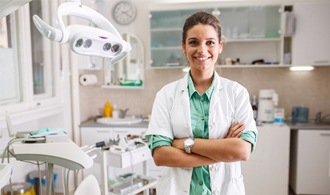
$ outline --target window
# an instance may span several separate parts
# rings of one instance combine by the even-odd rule
[[[14,29],[16,25],[15,22],[15,15],[9,15],[11,16],[4,17],[0,19],[0,90],[0,104],[6,104],[19,102],[22,101],[20,88],[21,90],[20,72],[17,59],[16,57],[18,52],[17,45],[17,36]]]
[[[51,18],[53,18],[50,4],[57,10],[57,6],[52,1],[44,0],[33,0],[27,4],[8,16],[1,18],[0,23],[0,106],[1,114],[4,111],[14,112],[32,109],[36,107],[51,105],[55,104],[59,102],[59,77],[55,75],[59,75],[59,43],[54,43],[42,36],[34,25],[32,17],[35,13],[45,20],[48,24]]]

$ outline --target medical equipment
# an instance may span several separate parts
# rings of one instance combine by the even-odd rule
[[[58,29],[49,25],[36,15],[32,17],[36,27],[43,36],[53,41],[64,43],[68,43],[72,51],[83,55],[104,57],[111,59],[111,63],[115,63],[127,55],[131,50],[131,46],[129,42],[124,41],[119,33],[113,25],[103,16],[94,10],[79,3],[71,2],[65,2],[58,7],[57,16]],[[96,25],[96,27],[81,25],[70,25],[66,27],[62,19],[63,16],[75,16],[86,19]]]
[[[93,159],[86,153],[89,153],[85,151],[69,139],[68,135],[60,129],[43,129],[41,130],[30,132],[30,136],[26,137],[18,138],[17,136],[8,143],[4,153],[5,156],[7,151],[9,157],[9,153],[18,160],[24,161],[28,161],[45,162],[47,165],[47,173],[46,177],[47,185],[47,195],[51,195],[51,186],[53,177],[53,169],[54,165],[58,165],[65,168],[69,170],[77,170],[90,168],[93,164]],[[6,117],[8,131],[14,135],[16,134],[12,128],[11,121],[7,112]],[[38,132],[40,136],[37,134]]]

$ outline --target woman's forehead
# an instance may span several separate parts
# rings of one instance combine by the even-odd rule
[[[205,39],[206,38],[210,39],[210,38],[214,39],[218,39],[218,34],[216,30],[215,30],[213,26],[205,24],[198,24],[194,26],[187,31],[187,39],[193,38],[197,38],[197,39],[201,38]]]

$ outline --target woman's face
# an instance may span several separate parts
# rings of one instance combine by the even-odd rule
[[[222,46],[222,42],[219,41],[218,35],[215,29],[210,25],[198,24],[187,31],[187,37],[184,44],[182,42],[182,48],[188,60],[192,70],[206,71],[207,70],[212,71],[212,75],[213,73],[214,67],[218,58],[219,53],[221,52]]]

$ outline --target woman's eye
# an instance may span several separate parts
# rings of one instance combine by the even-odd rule
[[[214,45],[216,43],[213,41],[208,41],[208,43],[206,44],[210,45]]]
[[[189,45],[197,45],[197,41],[189,41]]]

